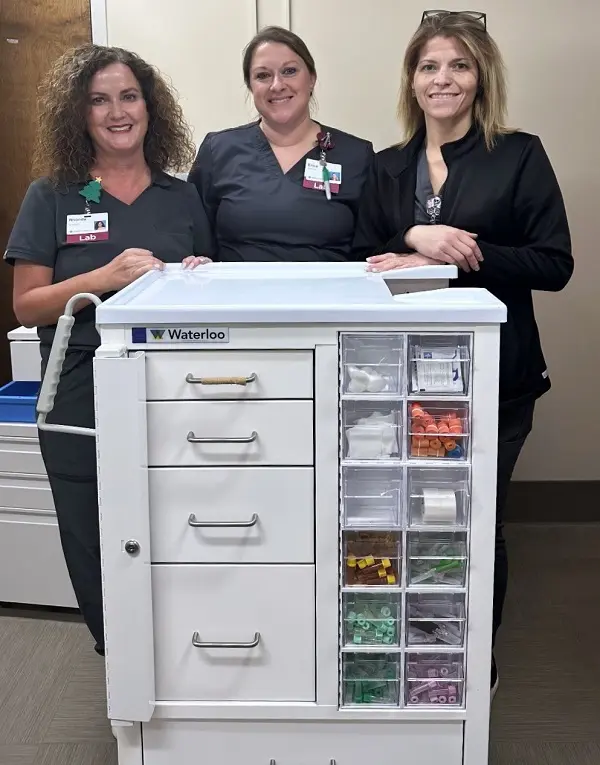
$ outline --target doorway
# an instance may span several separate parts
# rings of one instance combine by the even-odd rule
[[[35,138],[37,89],[40,80],[56,58],[69,48],[91,40],[90,0],[0,0],[0,253],[4,252],[8,238],[25,192],[32,178],[31,161]],[[0,385],[11,380],[9,346],[6,333],[18,325],[12,310],[12,268],[0,262]]]

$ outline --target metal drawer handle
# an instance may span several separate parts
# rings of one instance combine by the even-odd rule
[[[206,642],[200,640],[200,636],[198,632],[194,632],[192,639],[193,646],[197,648],[215,648],[248,649],[256,647],[259,645],[261,638],[261,634],[258,632],[255,633],[254,638],[251,642]]]
[[[277,765],[276,760],[274,759],[270,759],[269,764],[270,765]],[[334,759],[330,759],[329,764],[330,765],[336,765],[336,760]]]
[[[193,384],[210,385],[234,385],[245,386],[256,381],[257,377],[256,373],[252,373],[247,377],[204,377],[196,378],[192,373],[188,373],[185,378],[187,383]]]
[[[187,441],[191,443],[253,443],[258,437],[257,431],[253,431],[251,435],[247,437],[218,438],[212,437],[196,437],[193,431],[190,431],[187,435]]]
[[[189,517],[188,522],[191,527],[217,527],[240,528],[248,528],[256,525],[260,517],[255,513],[254,513],[249,521],[197,521],[195,514],[191,513]]]

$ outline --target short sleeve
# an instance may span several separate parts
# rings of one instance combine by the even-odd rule
[[[33,263],[53,268],[55,264],[57,251],[56,230],[55,222],[56,218],[56,207],[55,192],[48,179],[38,179],[29,186],[11,232],[3,259],[10,265],[14,265],[16,260],[23,260]]]
[[[203,208],[212,228],[216,226],[216,217],[219,201],[216,196],[213,181],[213,158],[211,146],[211,139],[213,134],[208,133],[199,148],[196,158],[188,176],[188,182],[192,183],[196,188],[201,200]]]
[[[194,186],[189,186],[192,209],[193,235],[194,245],[194,254],[207,256],[214,259],[216,247],[215,249],[212,227],[209,221],[203,202]]]

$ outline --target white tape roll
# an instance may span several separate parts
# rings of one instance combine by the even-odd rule
[[[423,489],[423,523],[440,524],[456,524],[457,516],[456,496],[454,491],[450,489]]]

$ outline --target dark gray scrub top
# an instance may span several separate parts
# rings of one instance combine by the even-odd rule
[[[54,186],[45,178],[34,181],[28,189],[10,236],[4,258],[11,266],[17,259],[53,268],[53,284],[103,267],[127,248],[149,249],[158,258],[167,263],[180,262],[189,255],[210,255],[211,239],[210,226],[195,188],[186,182],[162,173],[155,173],[150,186],[129,206],[105,191],[101,192],[100,203],[90,202],[90,213],[108,213],[108,240],[73,244],[66,242],[67,215],[82,215],[85,211],[85,200],[79,193],[85,183]],[[86,350],[98,348],[99,336],[95,327],[95,306],[90,305],[77,312],[69,347]],[[52,344],[56,325],[37,327],[42,346]]]
[[[373,157],[373,147],[370,142],[323,125],[321,130],[330,132],[334,147],[327,152],[326,162],[341,164],[342,181],[339,192],[328,201],[323,190],[303,188],[306,158],[319,160],[320,150],[316,147],[305,155],[285,175],[258,122],[247,125],[208,134],[201,145],[188,179],[197,188],[212,226],[215,239],[216,259],[222,261],[343,261],[350,256],[358,205],[366,175]]]
[[[427,159],[425,149],[422,149],[418,157],[417,172],[417,179],[415,191],[415,225],[440,224],[441,209],[444,186],[442,186],[438,195],[434,194],[430,179]]]

